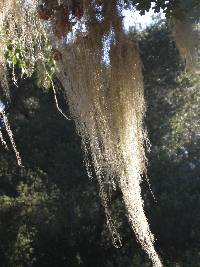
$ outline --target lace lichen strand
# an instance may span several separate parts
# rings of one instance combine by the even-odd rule
[[[198,55],[199,43],[198,43],[200,40],[199,31],[195,30],[195,25],[189,20],[191,19],[186,18],[182,20],[174,18],[173,18],[171,23],[172,23],[173,34],[175,39],[176,45],[182,58],[185,60],[186,68],[188,70],[196,71],[199,68],[198,63],[199,65],[198,59]]]
[[[6,142],[3,137],[2,131],[0,131],[0,140],[5,149],[8,150],[8,147]]]
[[[7,117],[4,111],[2,112],[3,118],[3,122],[4,120],[6,130],[10,139],[12,146],[16,156],[17,162],[20,167],[23,167],[20,155],[18,151],[14,140],[12,131],[9,124]]]
[[[46,35],[47,37],[46,26],[39,19],[37,15],[37,8],[36,1],[16,0],[8,0],[6,1],[0,0],[0,37],[1,41],[0,56],[0,75],[3,80],[1,78],[1,84],[4,90],[8,90],[7,82],[6,81],[7,73],[5,53],[8,45],[11,45],[13,52],[20,51],[20,55],[21,59],[26,66],[26,70],[28,71],[30,76],[34,71],[35,65],[38,60],[45,62],[44,47],[44,40]],[[15,74],[13,71],[13,81],[15,78]]]
[[[88,23],[88,34],[81,39],[76,44],[71,43],[62,50],[62,61],[60,61],[60,72],[59,77],[63,85],[72,118],[75,119],[76,129],[82,140],[82,146],[85,150],[87,166],[92,165],[98,181],[100,190],[100,195],[105,211],[109,229],[110,229],[115,243],[122,244],[114,222],[110,205],[110,188],[120,187],[125,205],[127,209],[127,214],[130,222],[140,244],[147,253],[152,261],[154,266],[158,267],[163,266],[154,248],[154,239],[149,227],[144,211],[140,185],[141,181],[141,176],[146,169],[146,161],[144,144],[146,140],[146,132],[144,128],[143,121],[145,110],[145,103],[143,93],[143,86],[142,69],[137,46],[124,34],[121,22],[121,18],[113,11],[114,1],[110,1],[111,8],[106,10],[112,10],[112,16],[105,15],[110,18],[109,26],[112,33],[112,37],[110,43],[110,66],[106,66],[102,64],[102,51],[104,35],[105,31],[98,28],[102,25],[95,23]],[[94,11],[89,10],[90,14]],[[91,176],[90,167],[89,172]]]
[[[118,175],[120,178],[120,186],[126,208],[128,212],[128,217],[138,240],[142,247],[147,253],[155,266],[163,266],[154,248],[154,239],[149,227],[144,211],[140,185],[141,181],[141,176],[144,172],[146,168],[146,164],[145,149],[144,145],[146,136],[146,132],[144,128],[143,121],[145,110],[145,104],[143,92],[143,87],[142,68],[137,45],[131,42],[122,32],[119,37],[119,43],[113,43],[110,51],[111,69],[111,85],[110,106],[112,110],[111,114],[115,114],[113,117],[113,136],[115,136],[116,143],[115,145],[118,150],[119,157],[118,162],[122,159],[121,162]],[[116,139],[116,132],[118,136]]]
[[[50,8],[53,15],[44,13],[48,10],[49,0],[40,6],[39,13],[45,20],[49,20],[54,29],[48,28],[55,37],[55,49],[59,48],[62,57],[58,61],[59,72],[57,74],[64,88],[64,94],[68,102],[70,113],[75,122],[77,133],[82,137],[82,146],[85,151],[85,159],[89,175],[94,171],[98,181],[101,200],[104,207],[109,228],[116,246],[121,246],[121,240],[114,222],[111,205],[111,191],[120,188],[127,211],[127,215],[138,241],[149,256],[154,266],[158,267],[163,266],[154,248],[154,239],[149,227],[144,211],[140,184],[142,175],[146,168],[145,146],[146,134],[143,123],[143,119],[145,112],[145,103],[143,93],[143,87],[142,70],[137,47],[124,33],[122,25],[122,19],[116,0],[101,0],[102,10],[101,22],[97,19],[94,1],[82,1],[86,4],[83,11],[79,5],[68,5],[73,9],[67,14],[66,6],[62,8],[60,4]],[[26,0],[9,0],[8,2],[0,0],[4,13],[0,10],[3,48],[5,53],[6,41],[10,40],[14,48],[19,47],[23,52],[23,57],[28,60],[31,73],[37,60],[45,60],[42,48],[42,36],[45,29],[38,20],[36,15],[36,5],[32,5],[27,9],[25,4]],[[73,43],[66,38],[67,33],[71,30],[71,23],[69,13],[73,15],[76,21],[84,16],[82,11],[86,12],[85,21],[86,33]],[[8,121],[4,113],[5,125],[15,152],[19,165],[21,165],[21,159],[17,150]],[[103,52],[104,40],[110,34],[110,40],[108,46],[110,63],[103,64]],[[5,30],[4,25],[10,26]],[[62,17],[57,16],[62,13]]]
[[[59,105],[57,96],[56,89],[53,82],[52,83],[52,88],[54,96],[54,100],[55,100],[56,107],[59,113],[67,120],[71,120],[62,110]]]
[[[87,40],[83,40],[78,46],[72,46],[63,51],[63,61],[61,67],[60,79],[64,86],[71,115],[75,121],[77,132],[82,138],[82,146],[85,150],[86,159],[85,159],[87,166],[91,166],[90,162],[92,162],[100,187],[100,194],[105,210],[109,228],[112,229],[112,233],[115,238],[115,244],[120,244],[120,239],[112,219],[111,213],[108,207],[110,197],[107,189],[108,185],[107,178],[114,179],[113,174],[113,166],[112,162],[114,155],[109,159],[110,156],[113,152],[110,128],[108,124],[105,112],[105,93],[103,71],[101,65],[101,50],[98,44],[93,51],[94,40],[87,38]],[[116,183],[114,180],[112,184]]]

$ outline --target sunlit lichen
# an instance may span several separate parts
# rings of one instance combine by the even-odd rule
[[[104,207],[109,228],[112,234],[114,245],[121,246],[121,240],[112,217],[110,206],[110,202],[112,190],[120,188],[127,211],[128,218],[139,242],[150,258],[154,266],[160,267],[162,264],[154,248],[154,238],[145,215],[140,185],[142,176],[146,169],[145,144],[147,140],[145,127],[143,122],[145,111],[145,104],[143,92],[143,86],[142,67],[136,42],[131,41],[124,32],[122,25],[122,19],[120,7],[116,0],[88,1],[42,1],[11,0],[7,1],[1,1],[0,22],[2,48],[0,52],[0,76],[5,78],[7,72],[5,54],[6,48],[10,45],[13,51],[20,50],[19,55],[22,69],[30,76],[36,68],[40,68],[39,62],[44,65],[47,72],[46,78],[49,78],[49,70],[45,63],[47,59],[44,52],[44,42],[50,42],[54,50],[54,60],[57,61],[58,69],[57,76],[62,84],[69,107],[71,116],[75,121],[77,133],[81,136],[87,169],[90,176],[94,171],[99,183],[100,196]],[[21,159],[15,145],[12,133],[4,112],[3,114],[5,125],[15,152],[19,166],[21,164]],[[104,46],[106,38],[110,39],[107,44],[108,62],[103,62]],[[14,64],[15,58],[10,62]],[[57,102],[55,90],[54,95]]]

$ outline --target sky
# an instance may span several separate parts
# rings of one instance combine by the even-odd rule
[[[130,10],[125,10],[123,11],[124,19],[124,26],[126,30],[130,29],[128,28],[135,25],[137,28],[141,28],[143,29],[150,25],[152,22],[152,16],[155,16],[153,9],[150,9],[150,11],[145,13],[146,14],[141,16],[138,11]],[[164,14],[162,13],[160,13],[161,18],[164,18]]]

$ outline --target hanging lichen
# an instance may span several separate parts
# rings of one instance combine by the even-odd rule
[[[0,140],[5,149],[8,150],[8,147],[6,142],[3,137],[2,131],[0,131]]]
[[[9,94],[7,78],[7,62],[9,67],[13,68],[13,79],[15,83],[15,73],[14,68],[17,63],[21,70],[23,75],[24,73],[29,76],[33,74],[35,68],[40,66],[40,68],[45,65],[46,59],[46,50],[43,49],[48,40],[46,31],[45,30],[45,25],[40,20],[37,15],[37,7],[36,2],[32,3],[32,1],[20,0],[0,0],[0,71],[1,85],[5,92],[7,97],[9,98]],[[46,75],[45,79],[48,80],[48,75]]]
[[[4,111],[2,112],[3,118],[3,122],[4,120],[6,130],[10,139],[12,146],[16,156],[17,162],[19,166],[23,167],[20,155],[18,151],[14,140],[12,131],[10,127],[10,125],[8,121],[7,117]],[[5,141],[3,139],[3,138],[1,139],[3,144],[7,147],[7,145]]]
[[[0,76],[2,85],[6,89],[7,79],[7,72],[5,54],[6,50],[11,50],[7,62],[12,66],[17,60],[23,72],[30,76],[36,68],[39,74],[52,82],[52,73],[56,70],[56,74],[64,89],[63,92],[69,106],[71,116],[75,121],[77,133],[81,136],[86,165],[89,175],[95,174],[98,180],[101,200],[104,207],[109,228],[116,246],[121,246],[121,241],[113,220],[110,204],[112,190],[120,188],[127,211],[128,218],[138,240],[142,247],[149,256],[154,266],[160,267],[162,264],[154,248],[154,238],[145,215],[141,193],[141,178],[146,169],[145,145],[147,141],[147,136],[143,121],[145,112],[145,105],[143,89],[142,67],[136,42],[131,41],[125,33],[122,24],[122,11],[120,7],[127,1],[107,0],[39,0],[10,0],[6,1],[0,0],[0,33],[1,37],[0,60]],[[186,22],[174,21],[174,32],[177,45],[181,55],[186,59],[187,68],[191,68],[196,57],[196,51],[192,39],[191,26]],[[22,163],[13,139],[7,119],[3,113],[6,129],[9,134],[19,165]],[[62,113],[58,105],[55,88],[53,87],[56,104],[60,112]],[[51,60],[46,56],[46,51],[52,51]],[[56,60],[58,69],[53,66]],[[19,50],[18,58],[14,57]],[[13,80],[15,80],[15,74],[13,70]],[[106,61],[104,57],[106,52]]]
[[[7,101],[10,101],[10,95],[8,75],[8,65],[12,70],[12,79],[15,84],[16,82],[15,65],[18,65],[21,71],[21,75],[31,76],[34,72],[36,68],[41,77],[43,75],[42,84],[48,86],[49,82],[52,78],[52,65],[49,59],[49,49],[51,51],[51,46],[48,45],[49,41],[46,30],[46,25],[40,21],[37,15],[38,14],[36,1],[16,0],[0,0],[0,83]],[[5,114],[3,112],[3,117],[6,130],[10,138],[13,148],[15,152],[18,164],[21,166],[21,159],[16,147],[12,132]],[[3,139],[3,135],[1,134],[2,143],[6,148],[6,144]]]
[[[144,211],[140,185],[142,175],[145,171],[146,162],[145,153],[146,132],[143,125],[143,120],[145,109],[143,90],[142,68],[137,47],[124,33],[120,8],[115,0],[108,1],[104,0],[100,1],[39,1],[38,3],[22,0],[11,0],[7,2],[1,1],[2,6],[1,19],[2,17],[1,28],[3,47],[1,54],[2,75],[6,76],[6,67],[4,55],[6,47],[10,45],[13,51],[20,50],[20,55],[25,65],[21,67],[28,70],[30,76],[37,64],[46,60],[43,51],[43,39],[45,35],[45,26],[54,49],[54,59],[58,61],[59,70],[57,74],[64,88],[64,93],[68,102],[71,115],[75,122],[77,131],[82,139],[82,146],[85,153],[85,160],[89,176],[94,171],[99,183],[100,195],[104,207],[109,228],[116,246],[121,246],[121,241],[112,218],[110,204],[111,194],[117,187],[121,189],[129,220],[138,240],[151,259],[154,266],[158,267],[163,266],[154,248],[154,239],[149,227]],[[15,152],[19,165],[21,165],[21,160],[15,145],[12,133],[4,112],[3,114],[5,125]],[[103,62],[105,40],[107,40],[107,52],[108,62]],[[39,18],[50,21],[44,25],[37,19],[36,12]],[[56,93],[54,89],[55,98]]]
[[[195,27],[199,27],[194,23],[192,23],[191,19],[187,18],[180,19],[174,18],[172,20],[172,24],[173,34],[175,38],[176,45],[179,51],[181,56],[185,61],[186,69],[189,70],[193,70],[195,71],[198,67],[199,62],[198,56],[199,58],[198,52],[199,54],[199,43],[200,41],[199,30],[195,29]]]
[[[144,211],[140,185],[142,175],[145,171],[146,162],[145,151],[146,131],[144,130],[143,119],[145,111],[145,106],[143,92],[143,87],[142,68],[139,56],[137,45],[128,39],[123,30],[122,23],[122,19],[120,15],[115,1],[103,1],[103,12],[102,16],[104,20],[100,22],[95,12],[95,6],[88,9],[89,19],[85,25],[87,33],[80,33],[74,42],[69,40],[67,47],[60,46],[62,57],[60,61],[60,72],[59,77],[64,87],[64,92],[69,105],[71,116],[75,120],[77,132],[82,137],[82,146],[85,153],[85,159],[89,175],[92,173],[91,169],[94,168],[96,176],[98,180],[100,189],[100,196],[105,209],[108,225],[112,234],[113,240],[116,246],[120,245],[121,241],[116,229],[112,217],[110,206],[110,198],[111,189],[115,190],[117,186],[121,189],[129,220],[140,244],[147,253],[155,266],[162,266],[159,258],[154,248],[154,239],[149,227]],[[108,64],[103,64],[102,54],[104,43],[106,36],[110,38],[106,48],[110,51],[108,56],[109,60]]]

